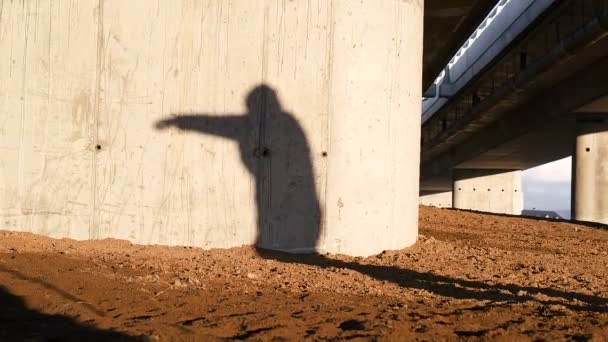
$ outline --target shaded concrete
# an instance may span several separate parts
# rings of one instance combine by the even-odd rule
[[[453,207],[457,209],[463,209],[505,214],[520,215],[523,208],[523,193],[521,187],[521,170],[463,169],[455,169],[453,173],[454,180],[453,193]]]
[[[327,251],[361,256],[409,246],[416,241],[418,196],[423,12],[421,1],[248,1],[92,1],[63,2],[43,1],[3,2],[0,20],[0,175],[0,229],[27,231],[53,236],[81,239],[120,238],[139,243],[211,247],[229,247],[255,243],[261,235],[265,237],[262,246],[293,252]],[[183,115],[200,114],[235,121],[250,112],[245,98],[261,86],[272,90],[280,107],[273,106],[269,97],[259,101],[255,119],[248,121],[238,138],[185,129],[156,130],[154,124]],[[294,216],[310,216],[310,223],[291,227]],[[274,112],[288,113],[289,120],[272,120]],[[228,124],[221,129],[224,133],[235,128]],[[304,202],[297,210],[286,210]],[[305,196],[297,189],[306,188]]]

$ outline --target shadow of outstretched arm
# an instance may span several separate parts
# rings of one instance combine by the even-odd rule
[[[194,131],[207,134],[229,138],[237,140],[246,132],[246,128],[250,126],[247,117],[242,115],[236,115],[214,116],[203,114],[191,114],[189,115],[178,115],[171,118],[158,121],[155,125],[156,129],[162,130],[173,127],[186,131]]]

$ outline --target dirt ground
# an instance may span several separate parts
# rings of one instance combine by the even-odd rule
[[[129,340],[304,340],[545,340],[608,341],[608,230],[601,227],[422,207],[420,214],[420,240],[414,247],[366,258],[355,258],[331,255],[298,257],[275,253],[258,254],[252,247],[207,251],[195,248],[143,246],[115,240],[88,242],[56,240],[25,233],[0,232],[0,341]]]

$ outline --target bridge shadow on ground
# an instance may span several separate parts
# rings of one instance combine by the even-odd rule
[[[19,297],[12,294],[4,287],[0,285],[0,341],[126,341],[142,341],[143,339],[122,334],[118,332],[107,330],[103,330],[80,323],[71,318],[65,316],[44,314],[28,308],[24,301]]]
[[[436,295],[457,299],[510,303],[536,302],[543,305],[561,305],[573,311],[604,313],[608,313],[608,298],[547,288],[528,287],[511,284],[489,284],[482,282],[453,278],[426,272],[422,272],[390,266],[373,265],[332,259],[317,254],[307,255],[297,255],[267,250],[259,250],[260,255],[265,258],[272,259],[282,262],[299,264],[319,267],[324,269],[328,268],[347,269],[355,271],[380,281],[387,281],[404,288],[423,290]],[[533,296],[537,294],[552,298],[544,301]]]

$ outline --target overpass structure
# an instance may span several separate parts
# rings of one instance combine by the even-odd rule
[[[419,183],[421,96],[427,85],[494,5],[490,0],[255,0],[140,0],[124,1],[102,0],[23,0],[0,2],[0,229],[33,232],[50,236],[83,239],[119,238],[146,244],[185,245],[212,248],[255,244],[260,248],[297,252],[328,252],[363,256],[408,246],[416,242]]]
[[[500,29],[490,33],[491,38],[477,54],[471,52],[444,74],[425,94],[432,98],[423,105],[421,164],[421,203],[434,205],[519,215],[522,209],[521,170],[573,155],[572,205],[573,219],[608,223],[608,132],[608,84],[605,80],[608,75],[608,2],[600,0],[572,1],[512,1],[502,5],[513,14]]]

